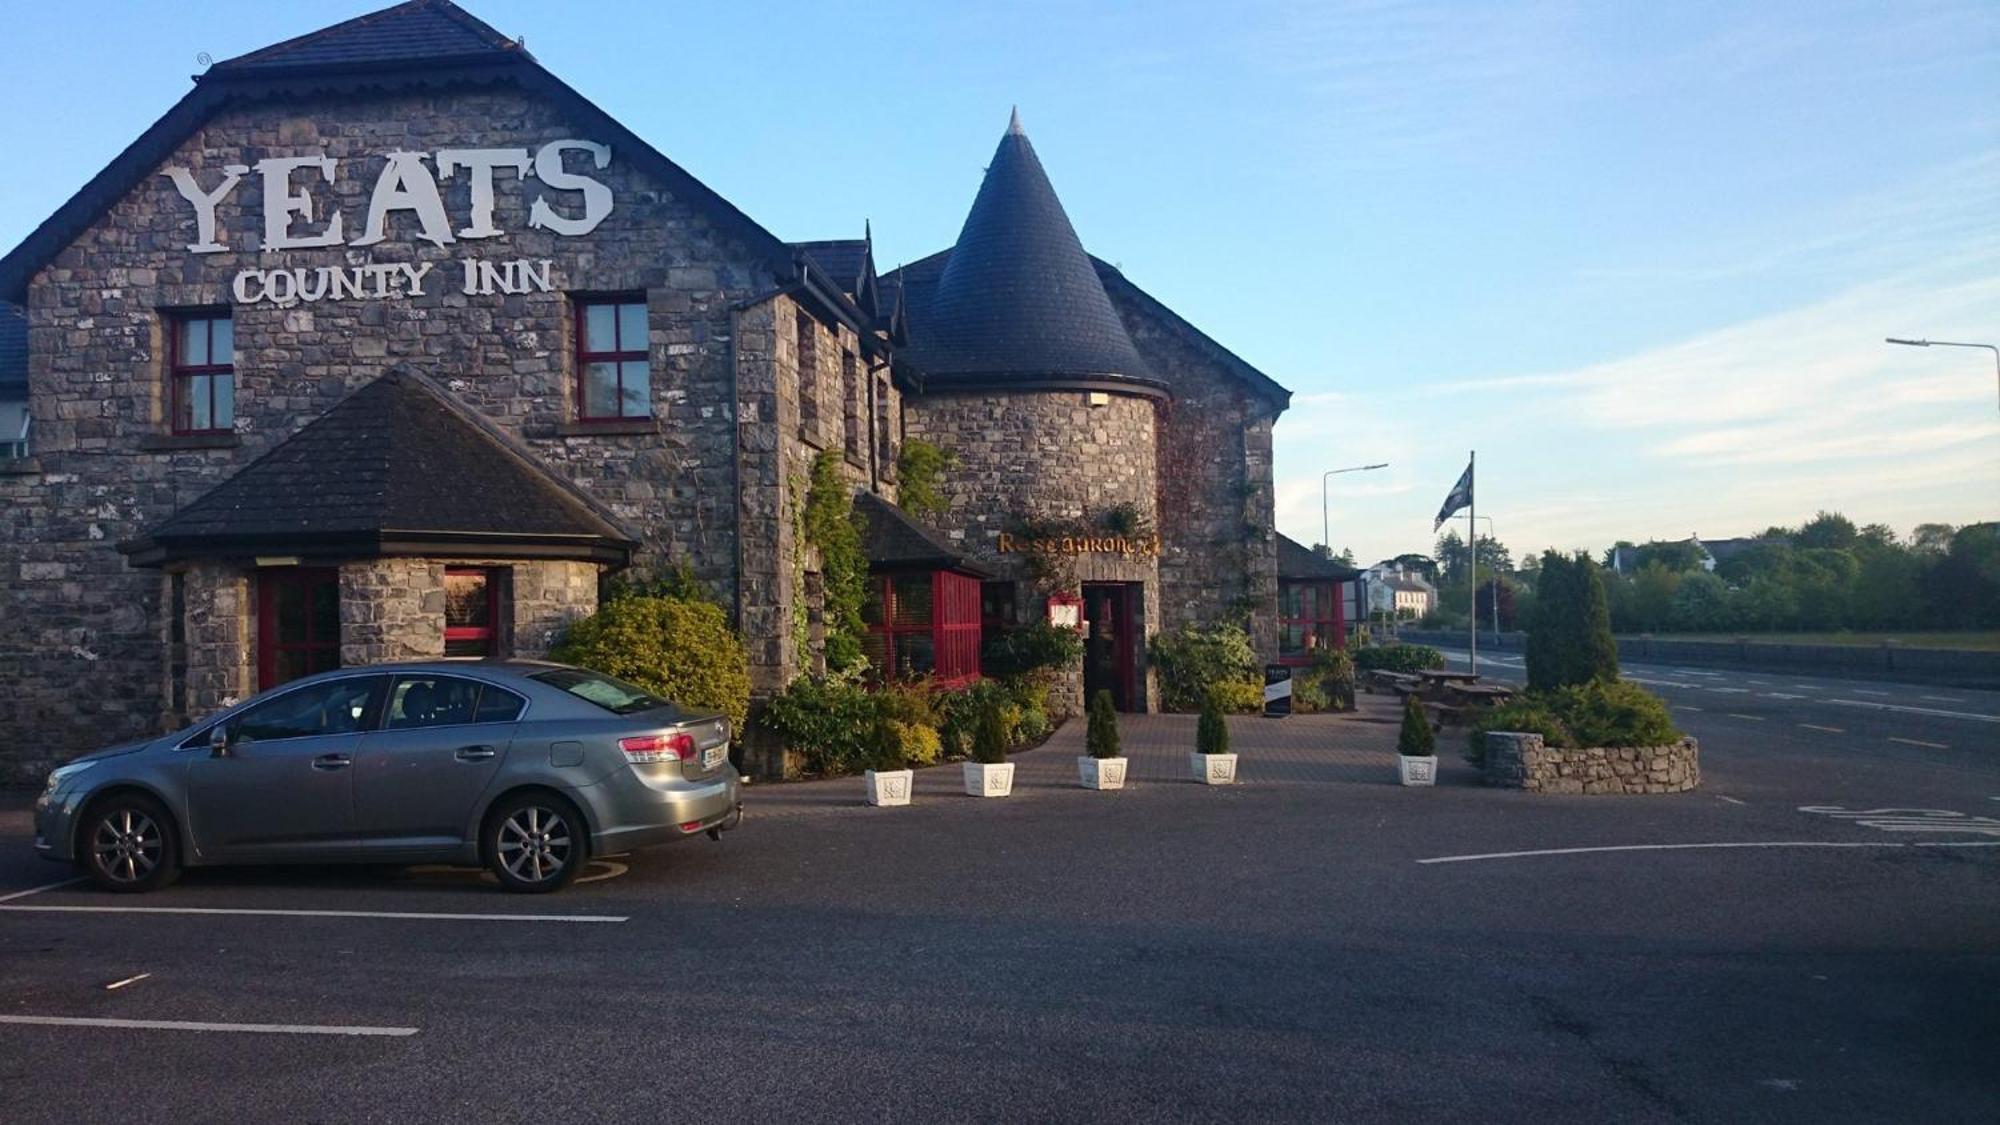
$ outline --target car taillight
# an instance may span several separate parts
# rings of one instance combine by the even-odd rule
[[[675,760],[691,760],[698,756],[693,736],[683,733],[639,736],[620,739],[619,746],[631,764],[655,763]]]

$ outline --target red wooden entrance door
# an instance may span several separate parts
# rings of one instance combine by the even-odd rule
[[[258,611],[258,686],[261,691],[309,674],[340,667],[340,620],[337,569],[295,567],[260,570],[257,581]]]
[[[1134,657],[1140,609],[1137,583],[1084,583],[1083,588],[1086,645],[1084,674],[1086,702],[1100,689],[1109,689],[1117,710],[1130,711],[1136,706]]]

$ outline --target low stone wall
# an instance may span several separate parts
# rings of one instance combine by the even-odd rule
[[[1485,736],[1483,775],[1488,785],[1546,793],[1618,794],[1677,793],[1695,789],[1700,783],[1699,746],[1691,736],[1669,745],[1646,747],[1564,749],[1547,747],[1540,734],[1492,732]]]

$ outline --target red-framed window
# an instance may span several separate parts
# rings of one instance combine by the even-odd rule
[[[1318,650],[1345,647],[1345,631],[1339,583],[1328,581],[1281,581],[1279,590],[1278,651],[1280,663],[1308,665]]]
[[[498,572],[486,568],[448,567],[444,577],[446,613],[445,632],[445,657],[450,658],[499,657],[502,577]]]
[[[340,667],[340,623],[338,571],[333,568],[288,567],[259,570],[257,577],[258,617],[258,689],[268,689],[300,677]]]
[[[643,293],[581,297],[574,299],[577,385],[577,418],[582,421],[616,421],[651,417],[650,360],[647,308]]]
[[[980,675],[981,585],[977,579],[948,571],[909,571],[870,575],[869,596],[864,608],[864,649],[877,674],[890,679],[930,678],[951,685],[975,679]]]
[[[215,434],[234,430],[233,320],[228,310],[199,310],[172,314],[169,321],[169,388],[171,431],[178,435]]]
[[[808,313],[799,310],[795,317],[795,339],[799,377],[800,433],[815,440],[819,437],[821,388],[818,367],[817,348],[818,322]]]

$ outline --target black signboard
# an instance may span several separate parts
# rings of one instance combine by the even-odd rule
[[[1269,664],[1264,667],[1264,717],[1286,717],[1292,713],[1292,668],[1281,664]]]

